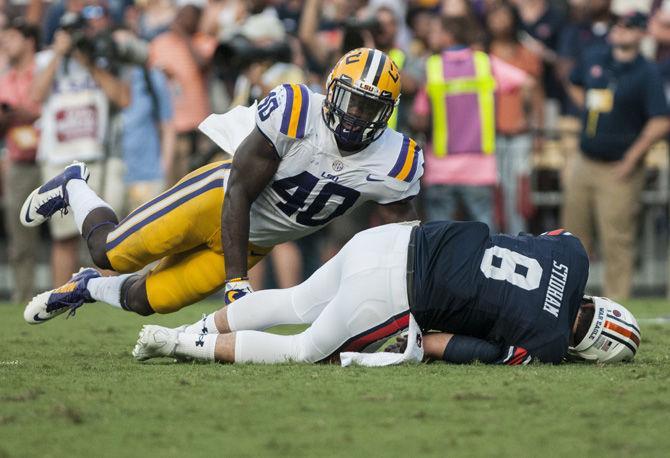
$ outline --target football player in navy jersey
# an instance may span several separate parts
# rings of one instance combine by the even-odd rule
[[[585,296],[584,291],[588,275],[588,258],[579,240],[568,232],[557,230],[537,236],[492,235],[484,223],[443,221],[424,224],[391,224],[360,232],[333,258],[302,284],[289,289],[260,291],[249,295],[215,313],[212,327],[204,321],[174,329],[145,325],[133,352],[138,361],[161,356],[227,362],[273,363],[290,361],[317,362],[376,348],[389,337],[413,326],[420,330],[410,358],[385,358],[378,353],[371,360],[361,356],[356,361],[369,366],[420,359],[423,355],[453,363],[483,362],[516,365],[532,362],[559,363],[569,356],[606,363],[633,359],[640,342],[640,332],[635,317],[624,307],[606,298]],[[291,336],[280,336],[261,331],[277,324],[311,324],[304,332]]]

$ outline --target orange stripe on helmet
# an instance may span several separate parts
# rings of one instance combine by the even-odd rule
[[[638,336],[633,332],[608,320],[604,323],[604,327],[620,334],[631,340],[638,346],[640,345],[640,340]]]

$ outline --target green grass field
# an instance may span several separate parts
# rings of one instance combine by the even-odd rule
[[[0,305],[0,457],[35,456],[176,456],[475,456],[668,456],[670,445],[670,324],[642,322],[643,342],[636,363],[608,366],[582,365],[506,367],[428,365],[370,369],[321,365],[239,366],[178,364],[165,360],[142,365],[129,356],[142,323],[153,322],[170,326],[194,321],[217,305],[211,303],[192,307],[177,314],[143,319],[96,303],[81,309],[75,319],[58,318],[40,327],[24,324],[20,306]],[[635,301],[630,307],[641,319],[670,314],[670,305],[663,301]]]

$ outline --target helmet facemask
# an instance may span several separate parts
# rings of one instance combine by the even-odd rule
[[[322,113],[325,122],[329,129],[334,133],[339,145],[345,149],[360,149],[379,138],[386,127],[396,103],[389,97],[380,96],[355,87],[339,78],[335,78],[328,83],[327,94]]]

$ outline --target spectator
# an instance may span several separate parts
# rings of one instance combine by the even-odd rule
[[[150,69],[145,65],[135,65],[130,72],[131,104],[122,111],[122,149],[125,168],[126,199],[123,214],[150,200],[165,188],[165,171],[172,168],[176,136],[173,124],[173,112],[170,92],[165,75],[157,68]],[[136,47],[141,42],[129,31],[118,30],[115,34],[116,43],[134,43]]]
[[[581,58],[585,50],[593,46],[607,46],[606,38],[611,20],[611,0],[570,0],[572,16],[571,20],[560,32],[558,50],[560,61],[560,73],[563,81],[567,82],[572,69]]]
[[[560,102],[562,110],[565,106],[567,98],[563,86],[559,80],[556,73],[557,54],[560,32],[565,23],[564,16],[547,0],[512,0],[517,7],[521,21],[521,27],[525,35],[522,41],[530,49],[542,58],[544,64],[543,75],[543,85],[547,98]]]
[[[35,73],[35,52],[39,42],[38,29],[34,26],[27,24],[23,19],[17,18],[2,32],[2,47],[9,59],[9,70],[0,77],[0,139],[4,140],[7,152],[5,173],[3,178],[5,202],[5,223],[8,237],[9,261],[13,275],[14,283],[11,300],[16,303],[26,303],[33,295],[35,263],[39,240],[37,231],[27,231],[21,225],[17,216],[25,199],[40,182],[40,173],[35,161],[38,139],[37,132],[33,125],[39,114],[39,107],[31,98],[29,92]]]
[[[507,233],[516,234],[527,231],[526,219],[531,216],[530,189],[531,149],[540,150],[543,121],[544,97],[541,85],[536,84],[532,94],[525,94],[519,88],[508,93],[500,94],[496,101],[496,154],[499,179],[503,199],[502,228]],[[542,77],[542,63],[539,57],[523,46],[518,39],[518,19],[513,8],[507,2],[501,2],[488,11],[487,26],[490,38],[489,50],[490,54],[522,70],[537,80]],[[531,116],[525,112],[526,99],[530,99]]]
[[[407,60],[407,54],[401,48],[397,46],[397,40],[399,28],[399,23],[402,19],[398,17],[396,11],[382,3],[382,5],[376,9],[375,17],[379,25],[371,31],[375,48],[379,49],[387,54],[394,62],[398,67],[401,73],[402,88],[403,92],[402,102],[397,105],[395,110],[388,123],[388,127],[404,132],[407,132],[409,128],[408,121],[411,104],[412,99],[418,87],[418,81],[409,73],[405,72],[405,67]]]
[[[576,63],[580,61],[584,51],[593,46],[607,46],[606,38],[611,20],[610,8],[611,0],[570,0],[572,18],[561,31],[559,39],[557,69],[560,80],[565,86],[569,81],[569,76]],[[567,112],[573,116],[578,113],[573,104],[569,103]]]
[[[180,9],[170,29],[151,42],[150,51],[150,63],[164,72],[169,79],[174,107],[174,126],[177,133],[174,166],[168,173],[168,186],[173,184],[192,169],[191,162],[195,160],[200,139],[197,126],[210,112],[205,75],[209,60],[214,50],[215,43],[212,38],[197,34],[201,13],[200,8],[189,4]]]
[[[471,24],[466,18],[445,18],[436,21],[430,44],[435,53],[426,63],[427,86],[419,91],[414,103],[414,128],[425,133],[431,130],[428,121],[432,116],[432,141],[426,146],[424,185],[425,211],[428,220],[454,219],[457,206],[461,199],[471,219],[484,222],[493,228],[493,187],[496,183],[494,94],[496,86],[500,92],[505,93],[531,84],[531,80],[523,71],[487,54],[468,47],[468,40]]]
[[[82,17],[71,12],[63,16],[61,23],[62,28],[55,32],[53,48],[37,55],[37,72],[31,91],[35,101],[43,103],[40,122],[41,134],[38,149],[38,158],[42,166],[42,179],[46,180],[62,171],[64,166],[74,160],[86,161],[92,174],[88,184],[101,193],[105,175],[106,139],[110,131],[111,110],[126,107],[130,101],[130,89],[120,76],[121,68],[117,63],[101,59],[94,60],[92,56],[73,46],[73,34],[75,29],[87,35],[89,40],[101,39],[101,35],[93,36],[93,31],[103,27],[105,19],[101,14],[102,6],[88,6],[82,10]],[[51,220],[50,227],[53,240],[51,261],[53,282],[58,285],[66,282],[78,264],[79,232],[71,215],[67,215],[64,220],[57,218]]]
[[[150,41],[163,33],[168,31],[172,22],[174,21],[176,13],[174,2],[171,0],[141,0],[136,3],[140,10],[137,20],[137,32],[139,37],[145,40]]]
[[[634,250],[637,215],[640,208],[640,195],[644,182],[642,159],[649,148],[668,133],[670,128],[669,111],[663,90],[662,81],[657,68],[640,55],[640,43],[645,34],[646,18],[640,13],[632,13],[618,18],[608,35],[612,48],[595,49],[587,53],[571,74],[570,93],[577,105],[584,108],[582,120],[581,145],[582,153],[569,164],[566,176],[563,215],[564,226],[580,238],[589,251],[592,247],[592,219],[595,219],[605,265],[604,294],[617,299],[624,299],[630,296],[633,272]]]

